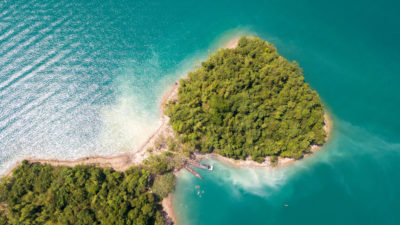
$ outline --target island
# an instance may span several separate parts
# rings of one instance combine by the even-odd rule
[[[203,157],[216,156],[222,160],[248,166],[283,166],[282,161],[294,161],[309,155],[321,147],[327,140],[331,125],[318,94],[305,82],[302,70],[296,62],[291,62],[280,56],[273,45],[255,37],[243,37],[235,40],[213,54],[185,78],[177,82],[162,101],[162,124],[141,148],[130,153],[112,157],[88,157],[74,161],[30,159],[22,161],[9,175],[2,178],[0,184],[0,224],[171,224],[176,223],[171,205],[171,197],[176,181],[176,173],[184,168],[193,171],[190,166],[208,167],[196,162]]]
[[[323,106],[317,93],[311,89],[304,79],[301,69],[296,62],[290,62],[278,54],[274,46],[257,38],[248,38],[244,37],[239,40],[237,48],[221,49],[209,57],[196,71],[189,73],[188,79],[181,79],[177,101],[169,101],[166,113],[170,118],[170,122],[180,141],[188,146],[189,154],[197,150],[201,153],[215,152],[223,156],[236,159],[244,159],[250,156],[253,161],[263,162],[266,156],[273,156],[271,160],[276,160],[277,156],[299,159],[311,150],[311,145],[323,145],[326,135],[324,128],[324,113]]]

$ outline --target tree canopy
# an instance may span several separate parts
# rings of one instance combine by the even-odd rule
[[[311,144],[323,144],[325,138],[323,106],[317,93],[310,89],[309,85],[305,83],[302,70],[296,62],[290,62],[278,54],[276,48],[271,44],[257,38],[249,37],[242,37],[235,49],[221,49],[210,56],[196,71],[189,73],[187,79],[181,79],[178,94],[178,101],[169,101],[166,111],[173,129],[184,143],[204,153],[215,151],[224,156],[242,160],[248,156],[257,161],[264,161],[266,156],[275,156],[301,158],[303,154],[309,152]]]
[[[12,176],[4,178],[0,184],[0,204],[0,224],[136,224],[140,225],[153,224],[164,224],[161,212],[161,207],[158,203],[162,197],[151,193],[152,177],[159,175],[151,174],[146,168],[133,167],[123,173],[111,170],[89,166],[61,167],[54,167],[49,165],[33,164],[24,161],[21,166],[15,169]],[[170,181],[176,179],[171,172],[161,176],[168,176]],[[163,188],[163,196],[174,189]]]

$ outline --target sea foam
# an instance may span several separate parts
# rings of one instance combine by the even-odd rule
[[[270,195],[284,185],[289,174],[286,168],[282,169],[268,168],[258,168],[246,167],[238,168],[224,163],[216,159],[208,159],[207,163],[213,164],[215,169],[211,172],[213,173],[211,179],[215,179],[215,182],[226,185],[227,183],[231,184],[231,188],[232,192],[239,196],[241,191],[249,192],[250,193],[261,196],[268,196]]]

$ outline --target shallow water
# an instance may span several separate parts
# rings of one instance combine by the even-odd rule
[[[333,135],[329,143],[317,154],[282,170],[235,169],[213,160],[214,172],[199,171],[205,179],[199,180],[185,173],[179,177],[174,202],[180,224],[400,224],[399,204],[400,200],[399,160],[400,156],[400,95],[397,87],[400,83],[400,70],[398,66],[400,59],[400,24],[399,3],[395,1],[338,1],[332,2],[310,1],[165,1],[155,2],[145,1],[67,0],[51,1],[0,1],[0,173],[4,173],[15,161],[28,157],[71,159],[89,155],[111,155],[137,148],[160,122],[158,101],[170,85],[213,51],[233,37],[242,34],[256,35],[275,44],[282,55],[291,60],[296,60],[304,70],[306,80],[321,96],[335,123]]]

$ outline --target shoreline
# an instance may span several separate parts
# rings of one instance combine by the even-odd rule
[[[172,223],[176,225],[177,225],[176,215],[175,211],[173,207],[173,194],[175,193],[169,193],[167,197],[162,200],[162,204],[163,210],[166,214],[169,219],[171,219]]]
[[[41,158],[29,158],[23,159],[33,163],[38,163],[49,164],[53,166],[67,166],[72,167],[78,165],[91,165],[104,168],[108,167],[112,168],[117,171],[124,171],[135,165],[140,165],[144,159],[148,157],[150,153],[146,150],[152,147],[157,139],[161,136],[165,134],[169,136],[173,135],[172,129],[169,125],[169,117],[164,114],[164,106],[167,101],[172,100],[177,97],[177,93],[179,85],[176,82],[164,95],[161,100],[161,123],[159,127],[154,132],[138,149],[112,156],[104,156],[98,155],[83,157],[77,159],[71,160],[61,160],[54,158],[45,159]],[[7,176],[11,175],[12,171],[21,164],[23,160],[19,160],[2,176]]]
[[[171,100],[177,100],[178,94],[179,83],[175,82],[172,87],[168,89],[160,100],[161,108],[160,112],[161,116],[161,124],[147,140],[138,149],[112,156],[102,156],[98,155],[79,158],[75,160],[42,159],[38,158],[26,158],[31,163],[36,163],[49,164],[53,166],[65,166],[72,167],[78,165],[90,165],[104,168],[107,167],[111,168],[117,171],[124,171],[135,165],[139,165],[151,154],[147,149],[153,149],[153,153],[158,154],[164,151],[164,148],[154,149],[156,142],[160,137],[174,137],[174,133],[169,123],[170,118],[164,114],[165,106],[166,103]],[[266,157],[264,162],[262,163],[255,162],[248,158],[245,160],[236,160],[222,156],[216,153],[209,153],[205,154],[195,154],[195,159],[214,158],[231,166],[240,168],[245,167],[268,168],[279,169],[290,165],[299,160],[292,158],[288,158],[278,157],[278,161],[277,165],[271,165],[269,158],[271,157]],[[333,125],[333,122],[328,114],[325,111],[324,118],[324,129],[326,133],[325,142],[323,145],[312,145],[309,153],[305,154],[303,158],[309,157],[311,155],[322,148],[330,138]],[[163,210],[173,223],[178,225],[173,205],[173,193],[170,193],[167,197],[163,199],[161,203]],[[226,48],[231,49],[236,47],[240,38],[234,38],[221,48]],[[10,176],[13,170],[21,164],[22,160],[16,162],[14,166],[9,169],[3,176]],[[181,168],[173,173],[176,174],[183,169]]]
[[[289,166],[294,163],[298,161],[308,157],[312,155],[316,152],[322,149],[329,140],[331,138],[331,134],[333,126],[333,122],[329,114],[325,112],[324,117],[324,125],[323,129],[325,130],[326,134],[325,139],[325,143],[321,145],[311,145],[310,152],[305,154],[301,159],[290,158],[284,157],[278,157],[277,165],[272,165],[270,162],[270,156],[265,157],[264,162],[260,163],[254,161],[249,158],[242,160],[241,159],[237,160],[230,158],[225,157],[216,153],[199,154],[195,154],[195,158],[199,160],[209,158],[213,158],[218,160],[233,167],[240,168],[248,167],[255,168],[261,168],[280,169]]]
[[[333,126],[333,122],[329,114],[325,112],[324,117],[324,129],[326,133],[325,142],[323,145],[311,145],[310,153],[304,154],[303,158],[299,159],[290,158],[278,157],[278,161],[277,165],[273,165],[270,163],[269,156],[266,157],[264,162],[259,163],[248,158],[245,160],[237,160],[230,158],[225,157],[216,153],[199,154],[195,154],[195,159],[200,160],[209,158],[213,158],[219,161],[232,167],[239,168],[258,168],[281,169],[291,165],[296,162],[308,157],[312,155],[316,152],[322,149],[324,145],[328,142],[331,137],[331,134]],[[163,209],[167,214],[169,218],[173,221],[173,224],[177,225],[176,214],[173,205],[173,193],[168,194],[168,197],[163,199],[162,204]],[[173,173],[176,175],[184,169],[182,168]]]
[[[158,138],[166,133],[168,137],[174,135],[172,129],[169,125],[169,117],[164,114],[165,104],[170,100],[176,100],[177,98],[179,83],[175,82],[169,90],[165,93],[161,99],[161,111],[160,109],[161,122],[160,126],[154,132],[138,149],[112,156],[94,155],[71,160],[60,160],[56,158],[25,158],[25,159],[16,161],[2,176],[10,176],[13,170],[20,165],[22,161],[27,160],[32,163],[40,163],[49,164],[55,166],[67,166],[72,167],[78,165],[91,165],[101,167],[103,168],[108,167],[112,168],[117,171],[124,171],[134,165],[139,165],[149,154],[146,149],[153,147],[155,142]],[[236,37],[230,41],[224,46],[221,48],[235,48],[237,45],[240,38]]]

